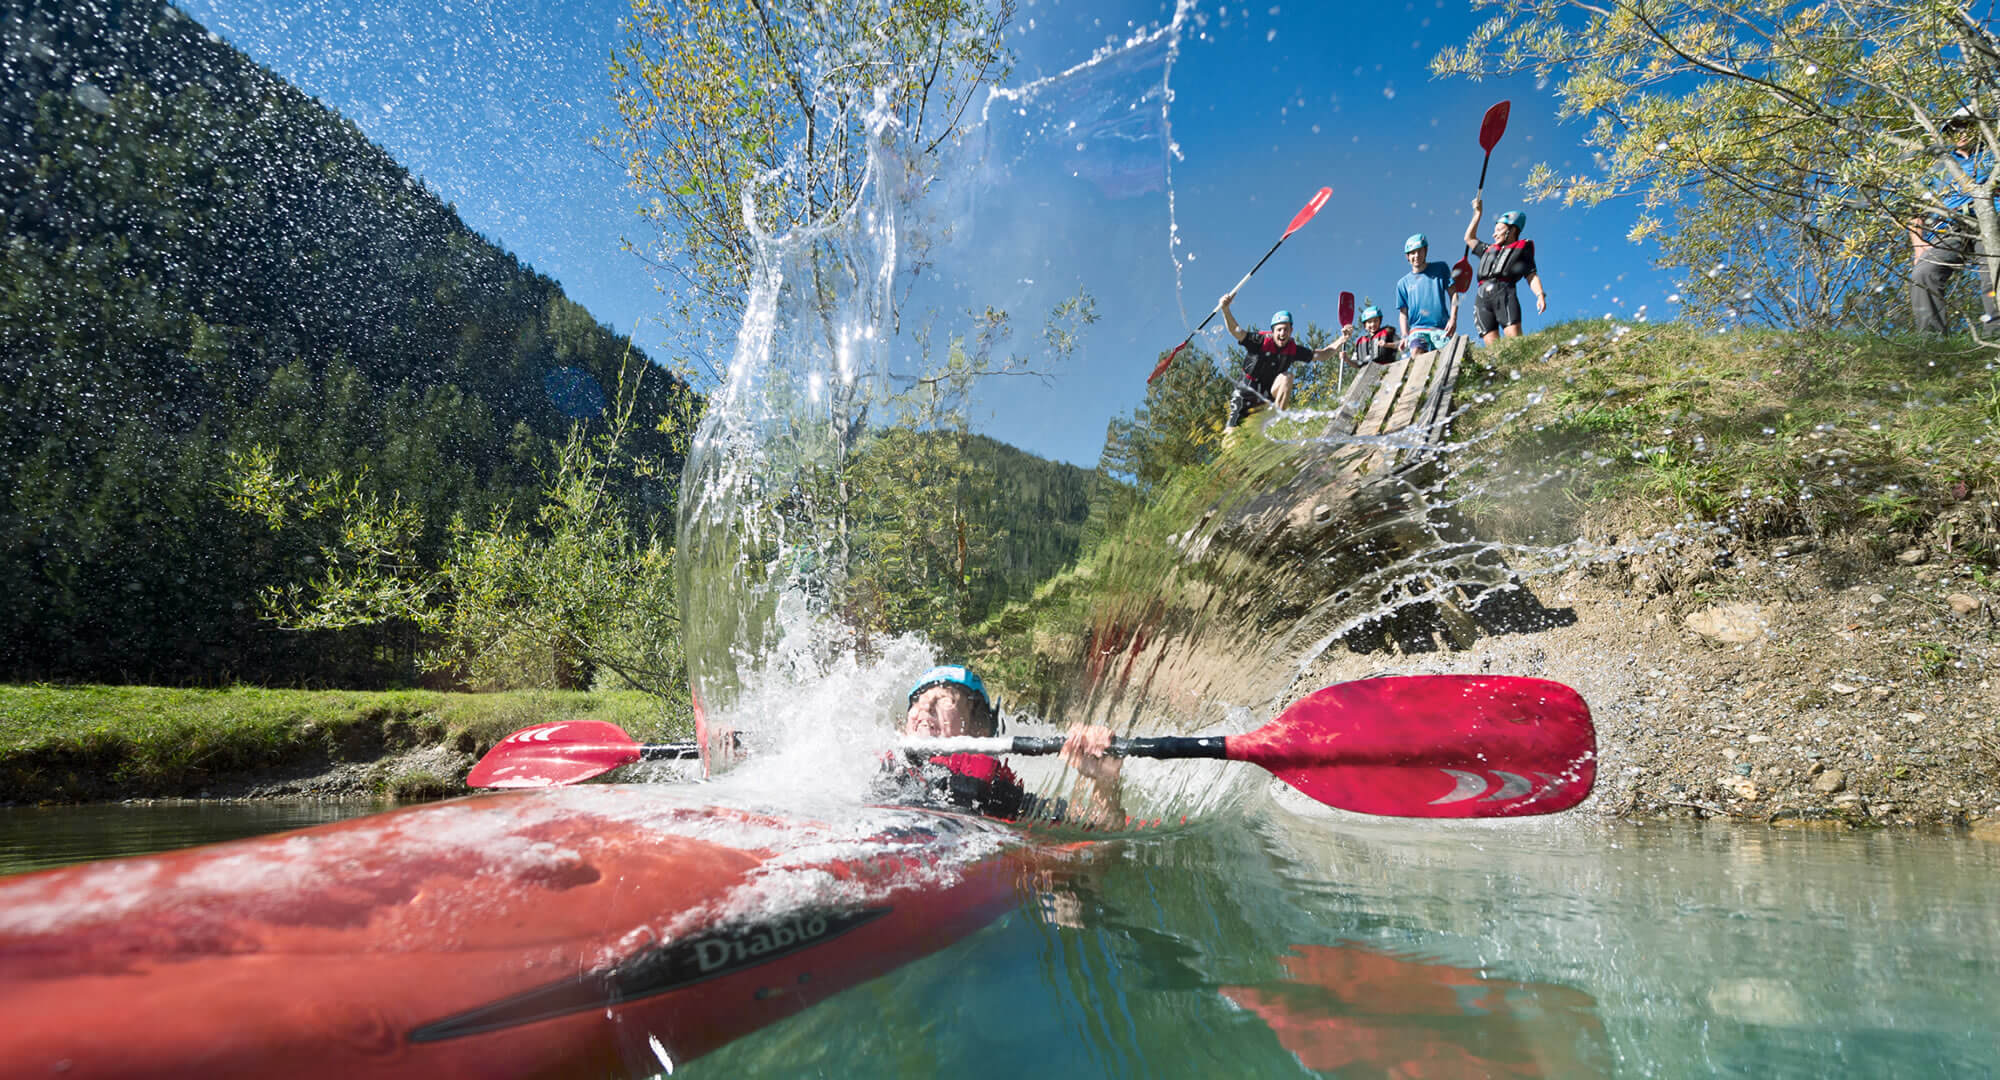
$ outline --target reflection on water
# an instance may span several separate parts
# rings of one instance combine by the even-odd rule
[[[1012,915],[946,949],[679,1068],[687,1076],[1044,1075],[1128,1077],[1329,1075],[1430,1077],[1755,1076],[1991,1077],[1991,991],[2000,981],[2000,909],[1990,902],[2000,847],[1933,832],[1828,833],[1714,825],[1604,825],[1578,821],[1400,822],[1273,807],[1262,813],[1101,843],[1081,869],[1037,880]],[[342,817],[356,805],[127,806],[0,811],[8,869],[16,870]]]
[[[160,852],[199,844],[235,839],[340,820],[383,808],[373,801],[331,801],[230,803],[190,802],[91,805],[67,807],[0,807],[0,874],[18,873],[88,860]]]
[[[975,938],[689,1066],[688,1075],[1219,1076],[1590,1077],[1594,1076],[1975,1077],[1993,1075],[1989,992],[2000,980],[2000,914],[1988,900],[2000,848],[1941,835],[1815,833],[1682,825],[1650,827],[1515,822],[1481,827],[1304,819],[1283,814],[1114,843],[1077,889],[1081,918],[1053,918],[1039,901]]]
[[[1395,1076],[1448,1076],[1578,1077],[1608,1075],[1604,1029],[1591,996],[1566,987],[1487,977],[1479,970],[1406,957],[1356,945],[1295,945],[1283,962],[1285,978],[1255,986],[1223,988],[1223,996],[1261,1017],[1302,1065],[1317,1072],[1350,1069]]]

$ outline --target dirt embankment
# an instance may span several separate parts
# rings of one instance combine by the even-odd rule
[[[1397,671],[1483,671],[1553,678],[1578,688],[1592,707],[1600,739],[1599,786],[1588,806],[1606,816],[1730,818],[1778,823],[1973,824],[1984,830],[2000,821],[2000,698],[1995,643],[2000,637],[2000,584],[1946,566],[1942,554],[1909,537],[1854,537],[1839,539],[1796,537],[1759,545],[1698,543],[1528,580],[1542,605],[1574,611],[1575,623],[1528,633],[1483,635],[1468,650],[1416,653],[1399,658]],[[1302,684],[1317,686],[1383,669],[1382,657],[1334,649]]]

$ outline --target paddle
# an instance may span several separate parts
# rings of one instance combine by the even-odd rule
[[[644,760],[667,760],[699,757],[699,746],[694,743],[640,745],[618,726],[604,721],[580,720],[539,725],[517,731],[500,740],[467,774],[466,784],[478,788],[514,788],[560,786],[584,781],[624,765]]]
[[[1349,330],[1354,320],[1355,306],[1354,295],[1350,292],[1344,291],[1339,294],[1338,305],[1338,321],[1344,333]],[[1344,392],[1344,374],[1347,366],[1346,362],[1336,361],[1336,381],[1337,393]]]
[[[1570,808],[1589,795],[1595,776],[1595,735],[1587,705],[1573,689],[1554,681],[1512,676],[1431,675],[1377,678],[1329,686],[1293,704],[1274,720],[1251,733],[1229,736],[1116,739],[1110,752],[1127,757],[1224,759],[1258,764],[1295,789],[1328,806],[1363,813],[1403,817],[1480,818],[1548,814]],[[472,786],[547,786],[580,781],[673,748],[641,746],[610,724],[588,721],[546,725],[511,734],[483,759],[466,781]],[[949,753],[1046,755],[1060,752],[1063,737],[1013,737],[904,740],[902,750],[922,756]]]
[[[1475,196],[1476,200],[1483,197],[1483,186],[1492,150],[1504,133],[1510,110],[1510,101],[1504,100],[1490,107],[1483,118],[1479,136],[1480,144],[1485,154]],[[1473,274],[1469,259],[1470,244],[1466,244],[1461,260],[1453,268],[1453,290],[1462,295],[1470,286]]]
[[[1228,294],[1233,295],[1241,290],[1286,239],[1310,220],[1331,196],[1331,187],[1324,187],[1317,192],[1307,204],[1298,211],[1278,240]],[[1155,381],[1166,371],[1180,351],[1221,311],[1218,304],[1199,325],[1178,345],[1160,360],[1147,379],[1149,384]]]

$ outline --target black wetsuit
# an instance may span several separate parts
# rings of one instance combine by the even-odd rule
[[[1228,426],[1237,426],[1252,408],[1272,401],[1274,383],[1278,376],[1287,372],[1293,364],[1311,362],[1314,352],[1294,339],[1280,348],[1269,334],[1247,331],[1239,339],[1248,354],[1241,383],[1233,391],[1230,402]]]
[[[1476,240],[1470,250],[1481,257],[1477,273],[1479,282],[1474,308],[1475,326],[1481,335],[1493,333],[1504,327],[1521,324],[1522,316],[1516,286],[1519,281],[1537,273],[1532,240],[1518,239],[1508,244],[1493,244]]]

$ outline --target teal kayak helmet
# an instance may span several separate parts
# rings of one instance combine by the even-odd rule
[[[1518,232],[1524,228],[1526,220],[1525,212],[1517,210],[1511,210],[1502,214],[1498,219],[1499,224],[1511,226]]]
[[[1411,235],[1406,241],[1404,249],[1405,254],[1428,248],[1428,240],[1424,233],[1419,232]]]
[[[1280,324],[1293,325],[1293,319],[1292,314],[1287,309],[1279,309],[1273,313],[1270,319],[1270,325],[1274,327]]]
[[[1359,314],[1360,321],[1365,322],[1371,319],[1383,319],[1383,312],[1377,306],[1370,304],[1362,309]]]
[[[997,733],[999,724],[998,714],[980,677],[964,665],[939,665],[926,671],[913,682],[908,695],[908,702],[912,705],[923,692],[935,686],[950,685],[961,687],[973,695],[984,715],[989,733]]]

